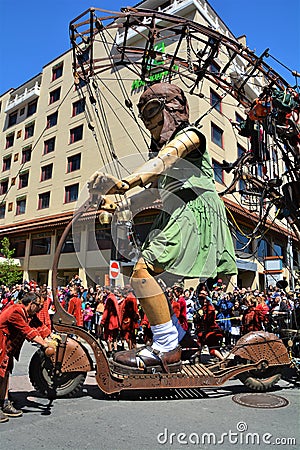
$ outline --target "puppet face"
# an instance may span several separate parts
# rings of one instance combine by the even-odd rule
[[[159,148],[161,148],[170,138],[179,125],[188,122],[189,112],[189,108],[183,91],[177,86],[167,83],[157,83],[147,88],[145,92],[141,96],[138,105],[140,116],[146,127],[151,133],[152,137],[156,140]]]
[[[163,126],[164,120],[163,114],[164,104],[164,99],[154,98],[146,102],[144,106],[140,109],[140,116],[146,127],[150,132],[154,139],[158,140]]]

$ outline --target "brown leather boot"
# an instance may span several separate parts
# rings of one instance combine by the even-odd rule
[[[179,346],[168,352],[161,352],[149,346],[138,349],[134,349],[127,351],[119,352],[114,355],[113,366],[113,370],[118,373],[123,374],[146,373],[159,373],[163,372],[168,373],[173,373],[181,370],[182,363],[181,362],[181,347]],[[147,349],[152,355],[143,355],[143,349]]]

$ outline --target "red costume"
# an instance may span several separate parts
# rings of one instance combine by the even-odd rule
[[[68,307],[68,312],[74,316],[76,320],[76,325],[79,326],[83,326],[83,319],[82,304],[81,299],[75,296],[70,299]]]
[[[39,320],[50,329],[51,329],[52,325],[51,326],[51,321],[49,313],[49,309],[52,302],[51,298],[50,297],[46,297],[48,298],[44,301],[43,308],[36,314]]]
[[[120,310],[121,320],[121,326],[122,336],[126,341],[130,339],[135,342],[135,331],[139,326],[138,321],[140,317],[139,316],[137,300],[133,293],[129,292],[125,299],[122,303]]]
[[[121,323],[120,311],[119,310],[118,300],[114,294],[111,293],[107,296],[106,300],[103,315],[101,321],[101,325],[104,329],[104,340],[110,342],[117,338]]]
[[[269,320],[269,314],[270,310],[267,304],[266,303],[262,304],[261,303],[256,306],[256,310],[261,312],[262,313],[262,317],[264,324],[267,324]]]
[[[144,316],[142,320],[141,319],[141,324],[140,324],[143,330],[143,339],[145,344],[148,345],[152,342],[153,336],[153,335],[149,321],[145,313]]]
[[[187,313],[186,302],[184,296],[180,296],[177,300],[178,304],[179,302],[180,312],[178,318],[178,320],[183,329],[183,330],[187,331],[188,330]]]
[[[252,331],[258,331],[263,329],[262,325],[264,321],[264,317],[265,317],[263,312],[253,305],[250,305],[247,309],[243,314],[242,319],[242,323],[241,330],[242,334],[245,334]]]
[[[216,314],[215,307],[207,300],[205,300],[202,310],[202,317],[199,323],[196,324],[196,332],[198,336],[198,341],[201,346],[206,345],[208,346],[209,352],[211,355],[215,355],[215,350],[219,350],[223,337],[223,333],[221,329],[216,322]]]
[[[171,305],[174,313],[178,320],[179,320],[180,312],[180,305],[178,301],[176,301],[178,300],[174,298],[172,299],[171,300]]]
[[[25,306],[22,304],[15,304],[6,308],[0,315],[0,377],[4,377],[7,370],[12,371],[13,365],[13,356],[18,360],[21,348],[25,340],[32,341],[37,336],[44,338],[50,335],[51,331],[49,328],[42,324],[36,316],[30,318],[27,313]]]

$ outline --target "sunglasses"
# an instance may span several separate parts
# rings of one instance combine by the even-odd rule
[[[165,105],[164,99],[160,99],[156,98],[158,99],[152,99],[150,100],[141,108],[139,116],[143,121],[147,121],[151,119],[157,115],[158,113],[162,111]]]

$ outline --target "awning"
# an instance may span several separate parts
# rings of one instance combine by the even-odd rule
[[[252,261],[241,259],[236,259],[237,268],[240,270],[245,271],[249,271],[256,272],[257,270],[257,263],[252,262]]]

